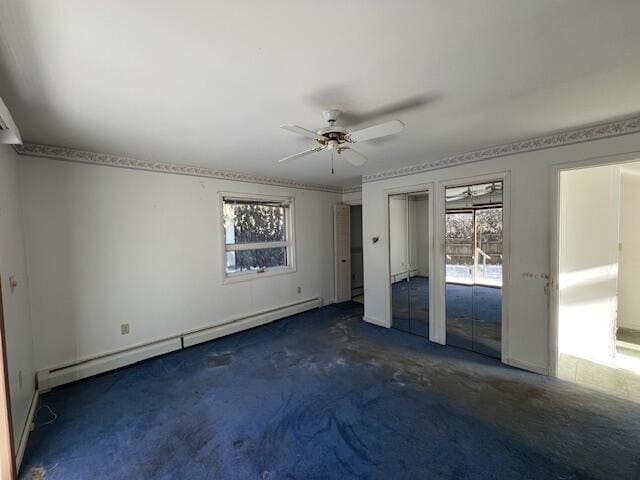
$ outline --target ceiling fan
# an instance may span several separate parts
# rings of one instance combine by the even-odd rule
[[[472,189],[472,186],[469,186],[459,193],[446,196],[446,201],[455,201],[465,199],[476,196],[489,195],[496,193],[500,193],[502,190],[502,182],[492,182],[484,187],[482,190],[478,189]]]
[[[317,144],[313,148],[279,159],[280,163],[287,162],[308,155],[326,150],[331,152],[333,161],[333,154],[336,153],[354,166],[361,166],[367,161],[366,157],[352,148],[352,144],[395,134],[403,130],[405,124],[397,119],[354,131],[342,126],[334,125],[341,112],[337,110],[327,110],[322,113],[324,118],[330,126],[314,131],[295,125],[285,124],[279,128],[316,140]]]

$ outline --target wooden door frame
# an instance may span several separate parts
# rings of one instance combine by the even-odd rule
[[[11,403],[6,351],[6,341],[4,315],[4,309],[2,289],[2,280],[0,276],[0,364],[0,400],[0,433],[4,438],[0,439],[0,444],[3,448],[0,452],[0,473],[4,478],[7,474],[9,479],[15,479],[17,474],[14,439],[11,409]]]

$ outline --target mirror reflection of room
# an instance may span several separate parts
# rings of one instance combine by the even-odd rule
[[[446,188],[445,248],[446,262],[446,322],[447,344],[474,351],[497,358],[501,357],[501,342],[503,242],[502,181]]]
[[[352,300],[358,303],[364,304],[364,280],[363,265],[362,210],[362,205],[352,205],[350,208],[350,240],[351,262],[351,296]]]
[[[392,327],[428,338],[429,333],[429,196],[425,191],[416,193],[389,195],[390,278],[392,297]]]

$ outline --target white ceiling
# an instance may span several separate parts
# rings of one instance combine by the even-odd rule
[[[26,142],[65,146],[158,161],[189,164],[336,185],[354,185],[361,175],[435,159],[469,150],[635,114],[640,110],[640,0],[462,0],[252,1],[64,0],[0,1],[0,94],[10,108]],[[323,126],[321,111],[332,106],[357,113],[377,110],[417,99],[425,100],[421,106],[378,119],[401,118],[408,127],[398,136],[358,146],[371,160],[360,169],[341,162],[331,176],[328,154],[306,157],[286,166],[277,163],[278,158],[310,147],[309,141],[277,128],[281,123],[295,123],[313,129]]]

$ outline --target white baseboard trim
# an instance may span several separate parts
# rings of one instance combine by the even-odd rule
[[[391,327],[384,322],[384,321],[370,317],[371,316],[364,316],[363,319],[366,322],[379,326],[386,328],[390,328]]]
[[[45,391],[57,386],[79,380],[122,367],[156,356],[171,352],[182,348],[180,338],[177,337],[141,346],[135,347],[89,360],[81,361],[77,363],[62,367],[39,371],[37,373],[38,389]]]
[[[226,323],[182,335],[184,347],[188,347],[251,328],[275,321],[282,318],[304,312],[311,309],[320,307],[322,303],[321,299],[316,298],[269,311],[263,312],[252,316],[239,318]]]
[[[504,358],[503,363],[517,368],[529,371],[543,375],[549,375],[549,371],[548,367],[543,367],[525,362],[510,358],[505,360]]]
[[[234,319],[217,325],[183,333],[167,338],[144,344],[134,345],[130,347],[75,361],[75,362],[38,371],[37,376],[37,384],[40,392],[45,392],[55,387],[139,362],[140,361],[167,353],[271,322],[276,320],[322,306],[322,298],[313,298],[281,307]]]
[[[30,427],[34,420],[34,418],[37,407],[39,396],[39,390],[35,389],[30,405],[24,427],[23,428],[16,453],[16,467],[17,473],[19,473],[21,464],[23,459],[29,435],[31,430]]]

